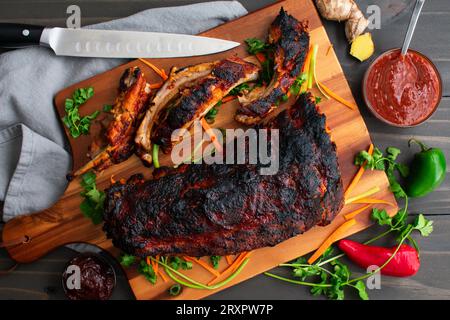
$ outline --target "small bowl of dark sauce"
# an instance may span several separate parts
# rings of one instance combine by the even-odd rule
[[[114,269],[108,261],[97,253],[86,252],[78,255],[68,262],[64,270],[62,277],[62,284],[67,298],[71,300],[108,300],[111,296],[116,283],[116,275]]]

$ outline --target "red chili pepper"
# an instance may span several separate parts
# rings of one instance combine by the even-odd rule
[[[338,246],[347,256],[351,260],[363,268],[366,268],[372,265],[381,266],[390,258],[396,249],[397,246],[390,248],[366,245],[350,240],[341,240],[338,244]],[[399,277],[406,277],[416,274],[420,267],[420,261],[417,251],[412,247],[403,243],[394,257],[381,271],[382,274]]]

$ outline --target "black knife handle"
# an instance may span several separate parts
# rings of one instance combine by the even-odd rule
[[[7,48],[18,48],[30,46],[35,45],[39,45],[41,36],[44,29],[45,28],[41,26],[29,25],[25,24],[5,23],[0,23],[0,47]]]

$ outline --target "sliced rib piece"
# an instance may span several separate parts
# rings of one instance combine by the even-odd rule
[[[290,15],[289,15],[281,8],[280,13],[271,25],[269,30],[268,43],[273,46],[274,54],[274,74],[270,83],[262,89],[258,89],[258,94],[254,92],[249,96],[240,99],[241,105],[235,117],[236,120],[247,125],[251,125],[259,122],[278,106],[279,102],[288,91],[300,73],[309,48],[309,38],[307,22],[300,22]]]
[[[119,82],[119,92],[111,112],[114,118],[109,124],[107,129],[106,136],[107,146],[90,161],[84,166],[75,172],[72,176],[78,176],[90,170],[101,171],[114,164],[122,162],[129,158],[134,153],[134,139],[137,128],[145,112],[148,105],[151,90],[145,79],[143,72],[137,67],[131,67],[124,72]]]
[[[137,153],[144,162],[148,164],[152,164],[152,151],[151,134],[154,124],[154,117],[163,109],[187,86],[194,83],[199,79],[207,76],[218,62],[210,62],[187,67],[178,70],[177,68],[173,67],[170,72],[168,79],[158,91],[152,101],[142,121],[136,134],[135,142],[137,149]]]
[[[153,180],[144,181],[140,175],[134,175],[124,184],[116,183],[106,190],[106,197],[104,217],[104,229],[115,245],[127,253],[142,257],[160,254],[183,254],[193,256],[233,254],[267,246],[273,246],[289,238],[304,232],[314,226],[328,224],[343,207],[343,188],[335,146],[325,128],[326,117],[319,113],[309,94],[302,94],[295,105],[279,114],[262,128],[279,129],[279,171],[273,175],[259,175],[260,165],[243,164],[239,165],[211,164],[182,165],[175,169],[166,167],[156,170]]]
[[[193,87],[184,88],[181,92],[180,96],[158,113],[154,120],[155,122],[154,127],[151,133],[151,142],[157,144],[166,152],[170,151],[173,144],[178,142],[181,137],[176,137],[172,141],[172,134],[175,129],[189,129],[192,125],[194,121],[200,119],[225,96],[235,87],[245,82],[252,81],[257,79],[259,70],[257,66],[240,58],[232,57],[220,61],[215,64],[210,74],[200,80]]]

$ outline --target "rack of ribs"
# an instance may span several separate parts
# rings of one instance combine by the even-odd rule
[[[69,179],[85,173],[90,170],[101,171],[113,165],[127,160],[134,152],[134,142],[135,134],[139,124],[147,109],[151,91],[149,85],[146,81],[143,72],[137,67],[132,67],[125,70],[119,81],[119,92],[113,107],[110,112],[113,118],[109,124],[105,136],[106,146],[95,155],[92,160],[78,170],[72,175],[68,175]]]
[[[325,128],[326,117],[318,111],[310,93],[301,94],[295,104],[266,123],[255,128],[267,129],[269,136],[274,129],[279,129],[279,171],[272,175],[259,175],[260,164],[185,164],[175,168],[159,168],[154,173],[154,179],[145,181],[141,175],[133,175],[125,184],[115,183],[106,190],[106,196],[103,228],[116,246],[127,253],[142,257],[160,254],[167,255],[183,254],[193,256],[234,254],[276,244],[302,233],[316,225],[327,225],[343,207],[343,187],[335,146]]]
[[[235,116],[236,121],[248,125],[252,125],[258,123],[277,107],[284,95],[286,95],[301,71],[309,48],[309,35],[306,21],[300,22],[292,16],[288,14],[281,8],[280,13],[270,26],[268,38],[268,42],[272,49],[274,56],[274,74],[270,83],[266,86],[256,88],[247,95],[239,98],[241,105]]]

